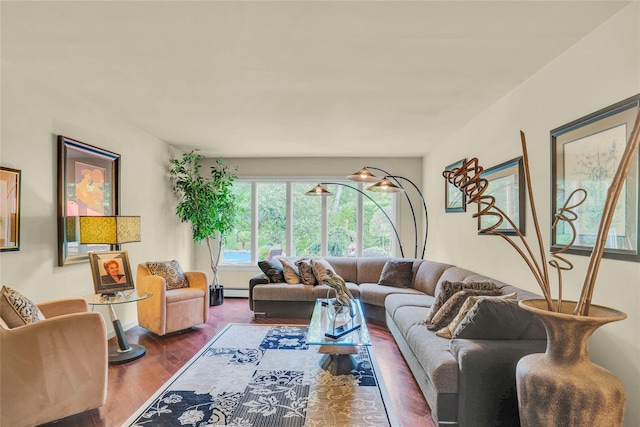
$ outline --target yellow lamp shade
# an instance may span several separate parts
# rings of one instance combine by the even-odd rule
[[[80,244],[109,244],[113,245],[118,244],[141,241],[141,220],[139,216],[80,216]]]

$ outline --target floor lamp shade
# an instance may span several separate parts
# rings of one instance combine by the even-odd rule
[[[132,242],[137,242],[141,241],[141,221],[140,216],[80,216],[80,244],[109,244],[113,245]]]

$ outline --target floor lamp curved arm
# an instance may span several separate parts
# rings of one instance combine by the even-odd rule
[[[400,251],[401,257],[405,258],[404,257],[404,253],[402,243],[400,239],[398,231],[393,222],[389,216],[383,208],[372,198],[364,192],[357,188],[346,184],[335,182],[323,182],[319,184],[319,186],[326,185],[336,185],[349,188],[356,191],[365,197],[373,203],[384,215],[393,229]],[[308,195],[323,195],[328,196],[332,194],[327,191],[321,193],[317,191],[312,190],[306,193]]]

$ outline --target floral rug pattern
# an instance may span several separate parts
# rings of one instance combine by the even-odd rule
[[[284,427],[373,426],[391,426],[395,424],[391,408],[383,398],[386,394],[381,377],[375,371],[373,357],[367,347],[362,347],[357,357],[358,367],[348,375],[335,376],[321,369],[319,365],[320,356],[317,346],[308,346],[305,342],[307,326],[279,326],[231,324],[210,342],[202,352],[193,359],[179,372],[124,425],[134,427],[157,427],[182,426],[203,427],[224,426],[265,427],[280,426]]]

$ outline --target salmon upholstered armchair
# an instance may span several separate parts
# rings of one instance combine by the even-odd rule
[[[26,305],[19,299],[18,304],[11,305],[6,302],[18,293],[3,286],[0,304],[0,426],[33,426],[53,421],[103,406],[107,395],[108,349],[105,321],[99,312],[90,312],[85,299],[69,299],[53,301],[36,305],[28,301]],[[26,312],[30,313],[37,312],[35,320],[21,317]]]
[[[209,311],[209,290],[207,274],[203,272],[182,272],[179,264],[176,260],[168,262],[149,262],[138,265],[136,283],[136,287],[139,294],[152,293],[153,297],[137,302],[138,316],[139,325],[160,336],[170,333],[180,331],[207,322]]]

